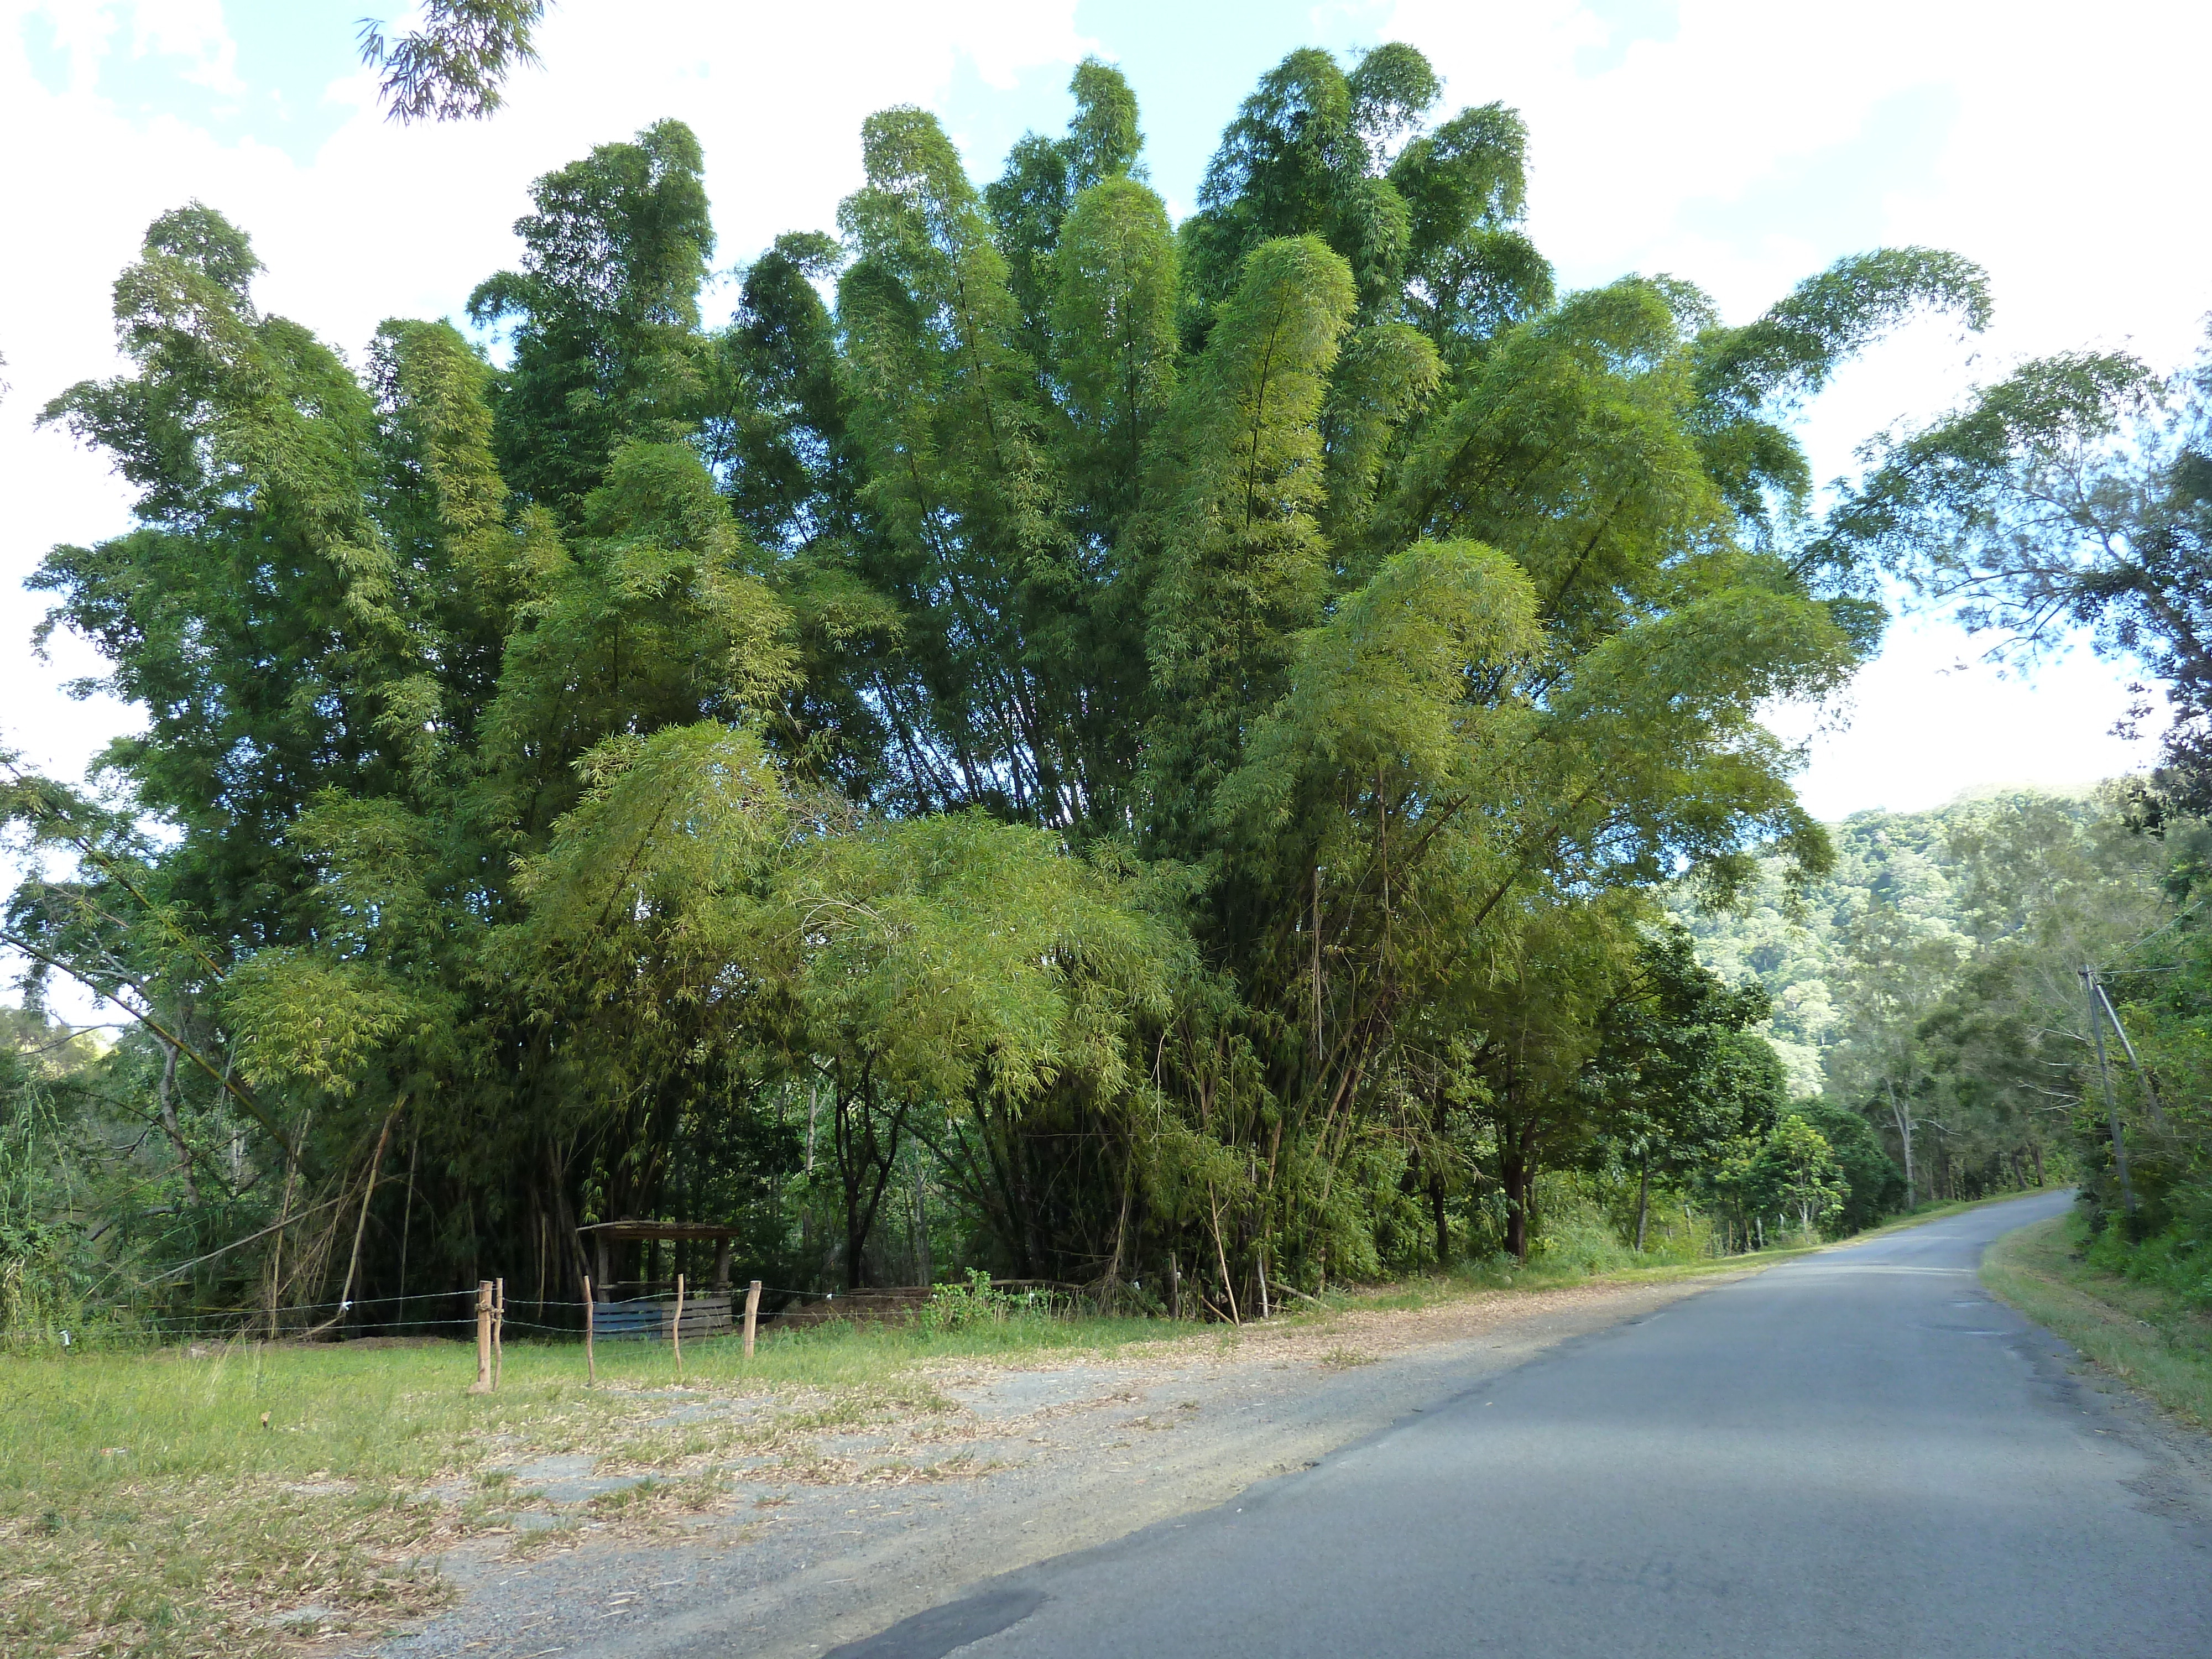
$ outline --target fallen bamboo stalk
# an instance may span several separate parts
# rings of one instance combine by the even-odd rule
[[[362,1245],[381,1164],[392,1126],[407,1101],[404,1094],[386,1117],[368,1167],[365,1190],[356,1223],[346,1275],[341,1289],[337,1312],[329,1319],[310,1328],[304,1334],[310,1339],[341,1323],[349,1310],[351,1291],[357,1272]]]

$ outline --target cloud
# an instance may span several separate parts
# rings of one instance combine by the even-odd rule
[[[1990,272],[1996,319],[1986,335],[1968,339],[1944,319],[1917,324],[1845,369],[1809,410],[1802,434],[1820,477],[1844,475],[1869,434],[1928,421],[2021,359],[2088,344],[2129,347],[2161,368],[2193,353],[2212,304],[2212,219],[2182,203],[2202,138],[2201,66],[2212,49],[2212,11],[2195,7],[1966,6],[1870,0],[1847,8],[1694,1],[1644,9],[1648,27],[1620,30],[1558,0],[1510,6],[1401,0],[1382,27],[1429,51],[1456,103],[1501,99],[1521,108],[1531,127],[1531,230],[1571,283],[1596,283],[1628,270],[1674,272],[1706,287],[1731,320],[1744,320],[1835,257],[1875,245],[1932,244],[1967,254]],[[2128,706],[2130,668],[2077,652],[2019,679],[1977,664],[1983,645],[1938,617],[1902,624],[1854,689],[1848,726],[1808,708],[1777,710],[1777,724],[1809,744],[1802,794],[1816,813],[1932,804],[1976,781],[2079,782],[2148,762],[2150,745],[2122,744],[2108,730]]]
[[[221,0],[159,0],[159,3],[140,3],[133,9],[133,55],[155,53],[188,59],[179,74],[187,82],[235,97],[246,90],[237,72],[237,45],[226,27]]]
[[[1830,822],[1871,807],[1911,812],[1942,805],[1971,787],[1996,784],[2061,787],[2087,784],[2143,768],[2155,760],[2155,741],[2116,738],[2110,728],[2127,705],[2126,674],[2079,648],[2042,665],[2031,678],[2004,671],[1984,659],[1976,642],[1937,620],[1911,618],[1893,627],[1880,657],[1863,670],[1841,705],[1826,709],[1801,705],[1770,711],[1769,725],[1789,742],[1807,744],[1814,763],[1800,782],[1800,799],[1813,815]]]
[[[1456,102],[1501,98],[1522,109],[1532,128],[1532,224],[1538,240],[1574,281],[1594,281],[1624,270],[1670,270],[1701,282],[1735,315],[1748,314],[1804,272],[1790,263],[1811,250],[1832,258],[1834,231],[1952,247],[1986,264],[1997,284],[2000,334],[1987,349],[2046,349],[2098,333],[2133,338],[2163,359],[2187,352],[2212,298],[2212,219],[2179,209],[2174,187],[2201,142],[2200,66],[2212,45],[2212,10],[2184,7],[1950,6],[1875,0],[1845,8],[1681,1],[1670,29],[1636,40],[1595,74],[1576,67],[1604,30],[1584,9],[1554,0],[1505,7],[1443,0],[1401,0],[1383,27],[1429,50]],[[1737,216],[1732,234],[1716,234],[1717,209],[1764,198],[1766,210]],[[1838,194],[1863,192],[1867,179],[1885,179],[1879,200],[1838,211]],[[1842,155],[1853,164],[1842,174],[1819,164]]]

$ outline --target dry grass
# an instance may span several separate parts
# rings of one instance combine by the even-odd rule
[[[0,1365],[0,1653],[15,1659],[99,1654],[155,1659],[248,1659],[293,1651],[317,1635],[372,1632],[443,1604],[451,1593],[435,1572],[439,1555],[472,1538],[521,1555],[572,1547],[586,1532],[659,1530],[743,1503],[725,1466],[735,1462],[774,1481],[885,1483],[958,1478],[978,1467],[957,1455],[920,1462],[911,1427],[944,1421],[952,1408],[927,1375],[932,1368],[1116,1350],[1159,1328],[1133,1320],[1064,1323],[1035,1319],[949,1334],[828,1326],[765,1342],[749,1363],[736,1340],[687,1343],[680,1387],[665,1350],[647,1344],[600,1345],[598,1387],[586,1388],[580,1348],[510,1343],[498,1394],[472,1396],[473,1350],[459,1344],[297,1346],[241,1343],[216,1349],[15,1353]],[[556,1515],[512,1473],[540,1456],[586,1455],[594,1475],[647,1480]],[[823,1440],[890,1430],[880,1455],[824,1449]]]
[[[2098,1365],[2198,1427],[2212,1429],[2212,1318],[2186,1308],[2162,1291],[2100,1271],[2080,1259],[2081,1222],[2066,1215],[2033,1224],[2002,1237],[1984,1254],[1980,1277],[1994,1294],[2067,1340]]]

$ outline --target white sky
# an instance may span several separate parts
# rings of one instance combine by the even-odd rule
[[[1503,98],[1532,126],[1532,230],[1571,286],[1643,270],[1691,277],[1741,320],[1841,253],[1907,240],[1957,248],[1990,270],[1999,321],[1978,341],[1921,326],[1850,368],[1811,411],[1806,432],[1822,477],[1841,473],[1868,433],[1926,417],[2021,356],[2086,344],[2130,345],[2161,367],[2191,354],[2212,295],[2212,222],[2193,184],[2203,144],[2201,67],[2212,58],[2212,9],[2198,5],[1589,3],[1405,0],[1321,5],[1014,0],[785,6],[702,0],[557,0],[540,40],[544,69],[516,80],[508,108],[488,125],[399,130],[378,118],[350,52],[361,0],[0,1],[0,221],[12,234],[0,270],[0,347],[13,387],[0,410],[0,739],[71,775],[130,711],[61,697],[57,682],[96,666],[79,647],[34,663],[25,642],[44,603],[18,586],[53,542],[93,540],[125,527],[125,496],[100,459],[31,424],[40,404],[73,380],[115,372],[107,289],[157,211],[198,197],[248,228],[268,268],[259,298],[354,354],[385,316],[454,314],[477,279],[514,261],[511,224],[533,176],[666,114],[691,122],[705,145],[725,266],[745,260],[782,229],[831,227],[836,201],[857,181],[860,118],[895,101],[938,108],[983,177],[1024,127],[1060,125],[1068,67],[1088,50],[1123,64],[1145,107],[1154,178],[1180,214],[1235,102],[1289,46],[1413,40],[1447,76],[1447,108]],[[1984,782],[2086,782],[2142,761],[2106,732],[2126,702],[2125,672],[2080,653],[2022,682],[1960,664],[1978,647],[1943,623],[1904,625],[1843,707],[1778,712],[1781,729],[1812,738],[1802,793],[1818,815],[1927,805]]]

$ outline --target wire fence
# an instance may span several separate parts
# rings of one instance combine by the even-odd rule
[[[105,1332],[111,1336],[131,1333],[167,1342],[225,1341],[246,1338],[300,1338],[312,1334],[337,1341],[466,1332],[477,1325],[478,1286],[300,1304],[198,1309],[166,1312],[122,1304],[103,1310]],[[593,1299],[507,1296],[495,1316],[501,1328],[549,1340],[581,1342],[591,1333],[598,1342],[665,1340],[678,1304],[671,1293]],[[759,1308],[763,1326],[795,1310],[819,1304],[827,1312],[841,1297],[866,1309],[883,1299],[884,1291],[817,1290],[763,1283]],[[694,1330],[693,1310],[709,1319],[719,1316],[736,1329],[733,1304],[750,1285],[689,1288],[684,1297],[685,1341],[720,1332]],[[897,1287],[918,1307],[924,1299],[911,1294],[925,1287]]]

